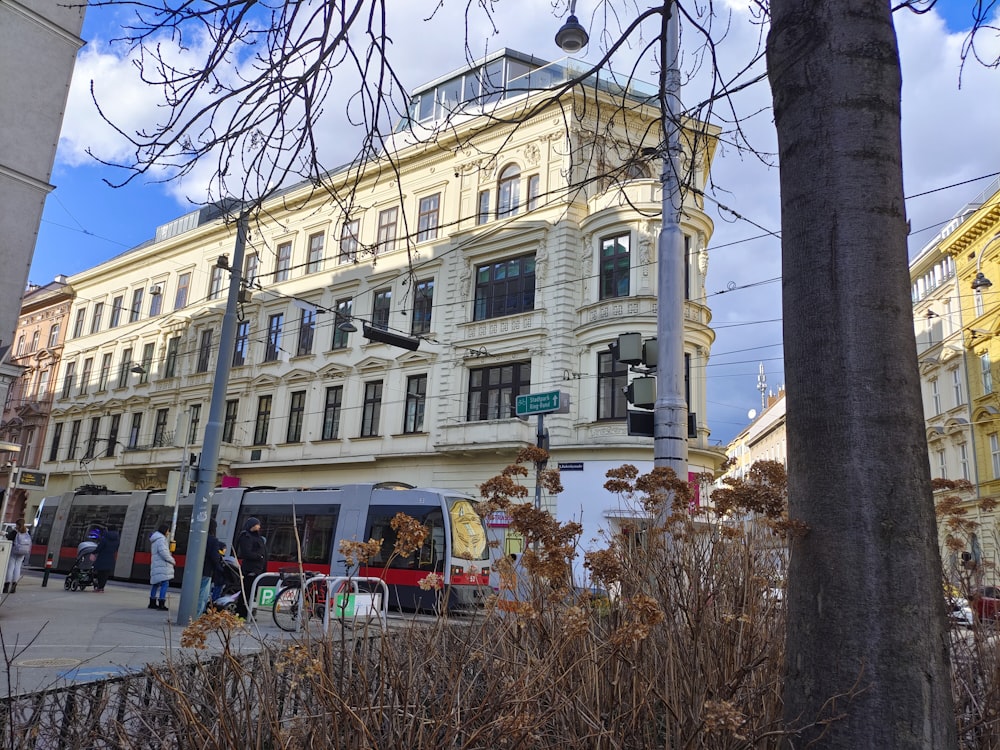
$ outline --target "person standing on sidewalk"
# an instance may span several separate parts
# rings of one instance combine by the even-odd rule
[[[249,600],[254,579],[266,570],[267,558],[266,537],[260,534],[261,524],[258,518],[250,516],[245,523],[244,529],[240,534],[234,544],[234,553],[240,564],[243,579],[242,583],[243,595],[240,599],[237,614],[243,618],[247,617],[251,604]]]
[[[160,524],[150,537],[151,547],[150,581],[151,587],[148,608],[167,611],[166,596],[170,581],[174,576],[175,559],[170,553],[168,540],[166,535],[170,527],[169,523],[164,522]]]
[[[21,577],[22,564],[31,551],[32,540],[23,518],[18,518],[15,527],[8,531],[7,538],[13,543],[7,567],[3,593],[16,593],[17,584]]]
[[[221,544],[217,536],[217,522],[213,519],[209,521],[207,544],[203,567],[203,573],[196,612],[199,616],[204,613],[209,605],[214,581],[222,577],[223,571]]]
[[[120,536],[115,526],[109,526],[101,538],[95,550],[96,559],[94,563],[95,577],[94,593],[103,593],[107,581],[114,569],[120,542]]]

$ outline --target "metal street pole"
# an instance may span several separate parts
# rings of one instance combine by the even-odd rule
[[[679,27],[679,14],[669,1],[663,9],[668,14],[661,40],[660,106],[665,148],[661,181],[662,201],[661,230],[658,243],[657,276],[658,303],[657,314],[657,341],[658,355],[656,399],[654,406],[654,466],[672,468],[679,479],[685,481],[688,477],[687,407],[684,391],[684,301],[686,267],[680,219],[682,204],[679,178],[681,170],[680,114]]]
[[[201,457],[197,472],[198,476],[179,605],[177,624],[184,627],[195,617],[206,549],[211,508],[211,499],[215,485],[221,441],[228,382],[236,333],[236,312],[241,281],[248,222],[248,214],[244,209],[237,220],[237,234],[232,262],[230,266],[230,282],[225,312],[220,335],[219,352]]]

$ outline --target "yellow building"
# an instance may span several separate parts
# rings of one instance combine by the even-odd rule
[[[1000,359],[1000,211],[1000,192],[995,184],[968,207],[966,211],[942,232],[939,252],[953,260],[961,327],[954,346],[942,339],[939,361],[954,360],[952,349],[963,347],[974,458],[972,473],[968,477],[976,488],[975,497],[969,497],[968,506],[980,525],[980,531],[972,542],[970,554],[995,564],[1000,544],[996,515],[976,511],[976,498],[1000,498],[1000,370],[996,367]],[[968,431],[959,421],[936,426],[945,435],[958,435],[961,442]],[[966,386],[960,382],[957,366],[951,366],[957,389]],[[929,433],[930,443],[946,444],[934,434]],[[932,456],[932,476],[941,476],[940,471],[935,472]],[[936,427],[929,422],[929,430]]]
[[[512,411],[518,394],[560,390],[570,395],[570,413],[546,415],[553,465],[562,466],[566,491],[554,509],[563,520],[583,518],[590,535],[613,519],[617,500],[602,489],[606,469],[627,462],[652,468],[652,440],[627,434],[624,387],[632,375],[608,347],[620,332],[635,331],[652,338],[656,331],[656,248],[660,208],[660,161],[642,156],[644,146],[655,147],[657,110],[651,90],[600,85],[574,89],[539,107],[568,73],[563,66],[505,50],[415,91],[410,119],[397,128],[392,168],[385,157],[332,173],[328,191],[299,186],[274,198],[254,217],[246,250],[235,351],[218,352],[225,298],[235,230],[208,207],[158,228],[155,239],[68,280],[75,294],[43,467],[50,475],[47,495],[92,483],[115,489],[163,487],[168,474],[200,451],[218,357],[231,358],[219,472],[246,485],[301,486],[391,480],[473,492],[537,438],[535,420],[519,420]],[[684,137],[688,180],[682,224],[687,254],[685,321],[691,472],[716,471],[724,455],[707,440],[705,367],[714,338],[705,294],[708,244],[713,228],[701,200],[715,147],[715,131],[692,122]],[[483,102],[484,71],[503,85]],[[416,342],[414,351],[377,340],[392,335]]]

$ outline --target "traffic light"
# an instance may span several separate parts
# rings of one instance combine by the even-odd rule
[[[634,406],[641,409],[650,409],[654,408],[656,397],[656,378],[647,376],[635,378],[626,386],[625,391],[626,398],[629,403]]]

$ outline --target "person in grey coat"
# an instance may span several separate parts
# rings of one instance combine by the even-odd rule
[[[148,608],[167,611],[166,596],[170,580],[174,577],[175,558],[170,553],[168,540],[166,535],[169,529],[169,523],[161,523],[150,537],[151,547],[150,579],[151,587]]]

